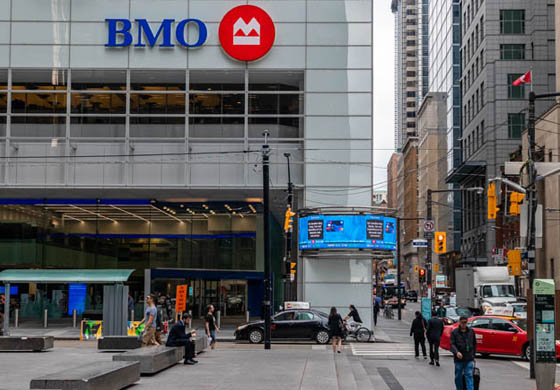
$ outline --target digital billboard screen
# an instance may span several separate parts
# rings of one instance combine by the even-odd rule
[[[299,218],[299,247],[301,250],[314,249],[334,249],[345,248],[368,249],[378,249],[395,250],[396,246],[396,218],[374,215],[312,215]]]
[[[68,305],[68,315],[73,315],[73,310],[76,310],[77,314],[78,315],[82,314],[85,309],[86,293],[86,284],[69,284]]]

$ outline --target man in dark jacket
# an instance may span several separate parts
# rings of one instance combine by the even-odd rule
[[[195,332],[194,330],[186,334],[186,327],[185,323],[191,318],[191,315],[187,313],[184,313],[181,320],[175,323],[171,328],[167,339],[166,346],[175,347],[184,346],[185,350],[184,355],[184,364],[188,365],[192,365],[198,363],[198,361],[194,360],[195,351],[194,340],[191,338],[195,336]]]
[[[433,317],[428,321],[426,330],[430,351],[430,365],[434,365],[434,360],[436,365],[436,366],[440,367],[439,360],[439,349],[441,336],[444,330],[444,323],[439,317]]]
[[[474,331],[467,326],[467,317],[461,315],[459,322],[459,326],[452,331],[450,339],[450,349],[454,356],[455,370],[455,384],[457,390],[474,390],[473,374],[475,353],[476,353],[476,339]],[[463,389],[463,376],[465,377],[466,389]]]
[[[418,311],[415,313],[416,317],[413,321],[410,332],[410,336],[414,336],[415,352],[415,358],[419,357],[419,345],[421,345],[424,359],[427,359],[426,347],[425,344],[426,322],[421,313]]]

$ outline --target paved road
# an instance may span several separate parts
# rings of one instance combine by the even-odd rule
[[[441,367],[429,366],[426,360],[415,358],[412,339],[409,335],[411,322],[414,317],[414,312],[421,309],[419,304],[409,303],[403,313],[403,321],[380,318],[376,330],[376,337],[381,340],[388,341],[371,344],[352,344],[347,349],[347,353],[352,355],[353,363],[360,363],[368,374],[375,390],[396,390],[453,389],[453,358],[449,352],[441,350]],[[477,365],[481,371],[481,388],[493,389],[504,388],[519,390],[525,389],[532,390],[535,386],[534,380],[529,379],[529,364],[520,358],[512,357],[477,358]],[[557,373],[557,382],[560,383],[560,364]]]

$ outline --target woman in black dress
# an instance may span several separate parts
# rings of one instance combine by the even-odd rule
[[[335,307],[331,307],[328,323],[329,331],[330,329],[330,334],[332,341],[333,353],[341,353],[342,343],[343,329],[344,327],[342,317],[337,313],[337,309]]]

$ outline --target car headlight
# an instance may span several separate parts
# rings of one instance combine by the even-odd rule
[[[244,325],[242,325],[237,327],[237,331],[240,331],[248,327],[248,325],[246,324]]]
[[[487,310],[492,308],[492,305],[488,304],[489,303],[484,303],[482,306],[483,312],[486,312]]]

